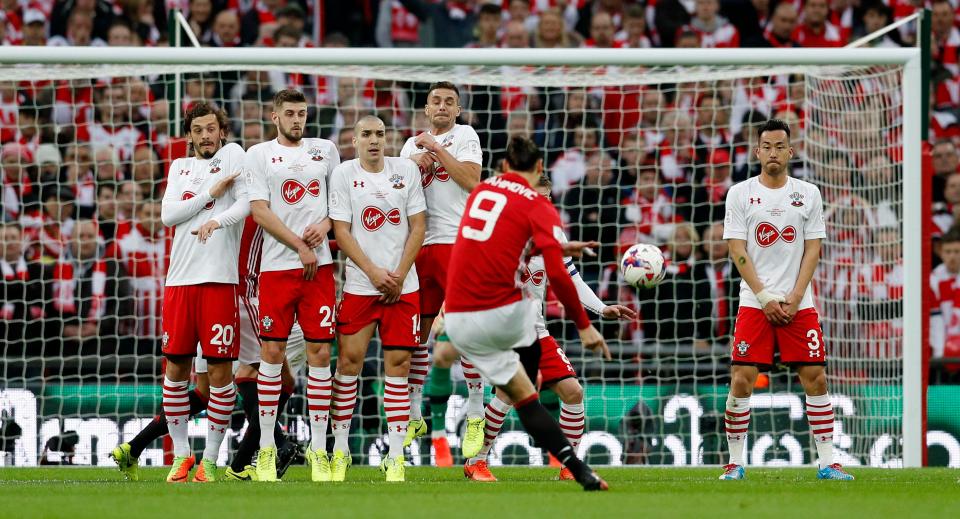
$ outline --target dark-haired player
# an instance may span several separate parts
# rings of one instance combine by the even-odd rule
[[[552,204],[532,187],[543,173],[540,149],[529,139],[515,136],[507,146],[505,173],[482,182],[470,195],[451,255],[448,274],[445,319],[446,331],[455,347],[482,375],[511,400],[526,431],[569,469],[585,490],[606,490],[607,484],[578,458],[560,428],[543,406],[514,349],[533,345],[537,339],[536,326],[538,301],[519,287],[521,268],[530,254],[542,254],[547,277],[559,299],[577,326],[584,348],[601,351],[607,359],[610,354],[603,338],[590,322],[578,298],[577,291],[564,265],[564,254],[578,254],[588,243],[572,242],[562,245],[563,235],[561,219]]]
[[[732,186],[727,196],[723,238],[728,241],[730,254],[741,276],[740,307],[736,320],[731,356],[731,385],[725,412],[725,426],[730,456],[720,480],[744,479],[744,446],[750,419],[750,397],[760,369],[768,369],[773,365],[775,349],[780,352],[780,361],[795,368],[806,394],[806,413],[819,458],[818,479],[853,480],[839,464],[833,462],[833,435],[834,413],[826,382],[826,343],[814,305],[810,283],[818,264],[822,239],[826,237],[821,194],[815,185],[790,176],[788,163],[795,153],[790,144],[790,128],[785,122],[773,118],[758,128],[758,147],[753,151],[761,164],[761,175]]]
[[[311,429],[311,446],[307,454],[313,481],[330,481],[330,469],[325,446],[331,394],[330,352],[335,330],[335,291],[331,253],[326,237],[331,225],[327,212],[328,176],[341,161],[335,145],[329,140],[304,137],[307,114],[307,101],[301,92],[289,89],[280,91],[274,96],[272,117],[279,133],[276,139],[252,146],[247,152],[246,177],[250,192],[250,209],[255,221],[265,230],[261,261],[259,322],[262,347],[258,378],[260,431],[272,431],[276,423],[282,386],[281,375],[286,346],[294,322],[299,322],[306,340],[308,371],[307,399]],[[261,434],[256,468],[258,481],[277,481],[276,450],[273,434]]]
[[[430,85],[424,110],[432,129],[408,139],[399,156],[409,158],[418,164],[422,175],[421,180],[427,205],[427,228],[423,246],[416,262],[421,294],[421,325],[423,330],[431,330],[433,321],[439,313],[444,301],[449,258],[468,196],[480,180],[482,153],[478,135],[472,127],[455,123],[461,112],[459,89],[451,82],[438,82]],[[466,433],[461,445],[463,456],[473,457],[482,448],[484,423],[483,402],[483,385],[479,375],[469,362],[462,363],[468,389]],[[405,445],[426,433],[427,428],[421,413],[423,386],[428,371],[427,333],[421,335],[423,346],[413,353],[410,372],[411,414]],[[436,438],[443,443],[438,446],[438,458],[449,458],[449,449],[444,438]]]
[[[187,111],[184,121],[194,156],[175,160],[170,167],[161,213],[163,224],[175,228],[164,292],[162,350],[167,360],[162,400],[175,458],[167,478],[167,482],[186,482],[194,462],[188,437],[190,406],[188,391],[190,370],[199,341],[203,356],[208,362],[209,397],[207,407],[209,425],[204,452],[194,482],[216,481],[216,461],[236,399],[231,363],[239,354],[237,290],[239,278],[237,261],[243,221],[250,212],[246,184],[234,181],[243,172],[245,153],[237,144],[223,144],[229,124],[225,113],[203,102],[198,102]]]

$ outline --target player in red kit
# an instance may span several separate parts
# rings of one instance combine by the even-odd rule
[[[194,477],[195,482],[215,481],[216,477],[216,461],[236,399],[231,363],[239,357],[239,319],[237,302],[238,268],[237,262],[243,221],[249,213],[248,194],[244,182],[233,182],[243,172],[244,152],[237,144],[223,144],[229,123],[225,114],[202,101],[193,105],[184,116],[185,129],[189,131],[194,156],[175,160],[170,167],[161,213],[164,225],[175,229],[170,262],[164,290],[162,350],[167,359],[166,374],[163,384],[163,407],[174,449],[174,462],[167,478],[167,482],[186,482],[194,462],[187,432],[190,403],[188,388],[191,366],[199,341],[203,357],[208,360],[209,398],[207,405],[209,428],[200,467]]]
[[[750,397],[761,368],[768,369],[774,364],[774,350],[779,350],[781,362],[795,368],[806,394],[806,413],[819,458],[818,479],[853,480],[839,465],[833,462],[833,435],[834,413],[826,382],[826,347],[810,284],[819,260],[821,240],[826,237],[821,194],[815,185],[789,176],[789,161],[795,153],[789,142],[790,128],[784,121],[773,119],[760,126],[755,154],[761,165],[761,175],[732,186],[727,195],[723,238],[728,241],[730,254],[743,279],[740,290],[740,307],[736,320],[731,357],[731,385],[725,412],[725,427],[730,456],[720,480],[739,480],[745,477],[745,442],[750,419]]]
[[[294,322],[299,322],[306,342],[308,370],[307,401],[311,427],[311,446],[307,454],[313,481],[329,481],[330,475],[325,445],[331,393],[330,352],[335,330],[335,290],[331,252],[326,237],[331,225],[327,212],[327,187],[330,173],[341,162],[335,145],[329,140],[303,137],[307,112],[306,99],[300,91],[280,90],[274,97],[272,117],[278,131],[277,139],[255,145],[248,150],[245,170],[249,187],[251,213],[264,232],[260,271],[259,330],[262,343],[261,361],[258,374],[260,431],[273,431],[277,418],[282,385],[281,375],[287,344]],[[259,481],[277,481],[276,458],[277,450],[272,434],[261,434],[256,470]]]
[[[606,490],[608,485],[578,458],[560,428],[543,406],[514,349],[532,345],[537,339],[536,329],[538,301],[522,289],[521,275],[529,255],[542,254],[547,277],[559,299],[577,326],[584,348],[601,351],[607,359],[610,354],[603,338],[590,322],[578,298],[577,291],[564,265],[563,255],[578,255],[588,244],[574,241],[562,246],[562,223],[554,206],[533,188],[542,173],[541,151],[531,140],[516,136],[507,145],[505,174],[485,180],[470,195],[452,252],[448,271],[445,321],[447,333],[456,349],[492,384],[510,398],[524,427],[538,445],[543,446],[570,470],[585,490]]]

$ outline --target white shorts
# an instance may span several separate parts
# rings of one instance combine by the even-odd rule
[[[238,335],[240,342],[240,350],[238,359],[234,364],[234,372],[236,372],[239,365],[259,365],[261,344],[258,331],[259,315],[259,306],[257,298],[248,298],[240,297],[238,301],[240,329]],[[287,342],[286,357],[294,374],[298,372],[306,362],[305,342],[302,330],[298,323],[294,323]],[[198,355],[195,361],[195,370],[198,374],[207,372],[207,361],[202,357],[199,344],[198,345]]]
[[[446,332],[455,348],[476,367],[479,372],[487,381],[496,386],[505,385],[521,368],[519,357],[512,349],[531,345],[537,338],[535,326],[537,302],[531,299],[525,299],[511,304],[488,310],[472,312],[446,312],[445,317]]]

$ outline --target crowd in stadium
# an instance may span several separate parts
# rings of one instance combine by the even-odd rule
[[[343,161],[354,157],[352,125],[362,114],[379,113],[389,127],[387,155],[396,156],[405,138],[422,130],[423,85],[246,71],[185,75],[183,106],[170,108],[172,76],[0,84],[0,140],[2,144],[3,305],[0,309],[0,332],[13,351],[63,355],[93,341],[100,352],[112,336],[156,339],[170,234],[160,222],[160,200],[169,163],[186,152],[186,144],[174,131],[171,111],[203,98],[226,108],[235,126],[229,139],[247,147],[272,138],[269,102],[274,92],[288,86],[302,89],[312,101],[312,131],[337,143]],[[600,240],[599,260],[585,261],[580,272],[605,300],[636,304],[642,317],[630,326],[608,325],[604,334],[638,343],[687,344],[704,351],[727,342],[736,313],[739,281],[722,239],[723,201],[729,186],[756,173],[750,154],[754,125],[773,116],[790,122],[800,143],[804,129],[804,80],[795,77],[715,82],[708,87],[672,85],[610,89],[476,88],[468,91],[463,120],[476,128],[485,146],[486,171],[495,170],[510,135],[527,134],[545,149],[555,202],[563,211],[571,239]],[[960,4],[951,1],[763,0],[595,0],[505,0],[501,1],[365,0],[353,2],[277,0],[190,0],[179,6],[202,45],[214,47],[478,47],[482,48],[839,47],[926,6],[932,8],[933,52],[929,174],[933,175],[934,293],[931,333],[934,356],[960,357],[960,331],[952,298],[960,299],[960,229],[954,228],[960,205],[960,64]],[[898,311],[886,303],[901,298],[900,170],[896,157],[882,151],[868,156],[837,153],[824,162],[812,161],[799,149],[793,173],[818,181],[828,206],[828,236],[846,245],[843,253],[826,250],[817,292],[822,301],[864,303],[851,313],[874,346],[863,354],[897,357]],[[169,46],[166,5],[155,0],[0,0],[0,40],[5,45],[113,46]],[[668,278],[655,292],[636,294],[617,283],[616,260],[623,248],[640,241],[662,245],[669,256]],[[916,44],[915,24],[908,24],[869,43],[882,48]],[[315,11],[323,13],[319,36],[312,31]],[[552,304],[548,315],[559,316],[563,310]]]

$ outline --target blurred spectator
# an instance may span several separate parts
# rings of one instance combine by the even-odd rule
[[[583,39],[578,33],[569,30],[567,26],[562,13],[558,8],[551,8],[540,12],[537,27],[534,33],[534,47],[541,48],[565,48],[578,47]]]
[[[740,37],[738,31],[725,17],[719,16],[720,4],[719,0],[695,0],[695,14],[690,23],[692,30],[698,34],[702,48],[727,48],[740,46]]]
[[[92,37],[94,17],[90,12],[75,8],[70,14],[67,19],[66,33],[62,36],[54,36],[50,38],[47,44],[51,46],[102,46],[106,44],[102,39]]]
[[[421,39],[427,47],[456,48],[461,48],[471,41],[477,17],[470,5],[474,2],[446,2],[436,3],[425,0],[399,0],[406,9],[417,17],[422,27]]]
[[[891,8],[878,0],[874,0],[864,6],[862,12],[862,18],[863,30],[861,36],[871,34],[881,29],[889,24],[893,21],[893,13]],[[872,40],[867,44],[871,47],[886,48],[897,48],[902,46],[902,40],[899,31],[891,31],[880,37]]]
[[[571,240],[598,241],[602,244],[598,251],[600,264],[607,264],[615,260],[616,252],[615,244],[618,235],[621,218],[621,209],[619,204],[620,190],[613,182],[613,160],[604,152],[597,152],[587,157],[585,176],[564,194],[562,206],[564,210]],[[583,265],[581,272],[586,280],[597,280],[599,275],[599,265],[593,262]]]
[[[264,42],[262,40],[276,28],[276,18],[274,12],[283,5],[283,0],[254,0],[249,8],[245,9],[241,20],[237,19],[237,33],[240,37],[239,45],[248,46]],[[214,22],[211,28],[211,33],[216,33],[216,15],[214,15]],[[238,14],[234,10],[234,15]]]
[[[216,14],[210,34],[205,43],[211,46],[218,47],[236,47],[245,45],[240,36],[240,31],[241,27],[240,18],[236,11],[228,9]]]
[[[735,318],[738,312],[741,276],[730,260],[727,242],[723,238],[723,221],[717,221],[708,227],[703,236],[702,249],[704,260],[696,264],[694,277],[698,280],[707,279],[710,283],[710,301],[712,306],[709,342],[727,345],[732,335]]]
[[[43,46],[47,44],[47,18],[45,14],[37,9],[28,9],[24,12],[22,31],[22,45],[27,46]]]
[[[767,0],[726,0],[721,3],[720,12],[736,29],[740,37],[741,45],[745,47],[755,47],[764,46],[764,32],[770,18],[771,1]],[[775,5],[784,5],[789,2],[781,2]]]
[[[96,203],[96,183],[92,153],[89,145],[81,143],[67,145],[64,159],[63,176],[66,184],[74,190],[76,198],[76,204],[81,217],[90,217],[93,213]]]
[[[33,162],[32,156],[26,146],[15,142],[8,142],[2,146],[0,153],[0,166],[3,172],[3,199],[4,219],[11,220],[17,220],[24,210],[24,205],[37,198],[36,187],[28,174],[28,168]]]
[[[509,48],[525,48],[530,47],[531,43],[530,34],[523,23],[515,20],[511,20],[505,24],[503,40],[500,47]]]
[[[801,47],[842,47],[846,42],[841,33],[840,28],[828,21],[829,9],[827,0],[806,0],[803,11],[803,22],[798,25],[794,32],[793,38]]]
[[[354,130],[352,125],[348,127],[344,127],[339,131],[337,139],[337,145],[340,155],[341,161],[351,160],[357,157],[353,141],[354,137]]]
[[[943,235],[941,242],[940,256],[943,262],[932,270],[930,277],[930,286],[934,297],[930,319],[930,340],[933,358],[948,357],[960,357],[960,228],[955,228]]]
[[[120,180],[124,177],[120,163],[119,155],[115,149],[109,145],[98,145],[94,147],[94,167],[97,181],[116,181]]]
[[[399,156],[399,154],[406,140],[401,131],[394,127],[395,128],[387,128],[386,131],[384,141],[384,156],[391,157]]]
[[[44,314],[43,309],[45,298],[43,287],[44,269],[38,262],[28,262],[25,255],[25,243],[20,225],[14,222],[0,223],[0,287],[0,291],[3,295],[0,305],[0,339],[3,343],[5,357],[10,358],[23,351],[30,351],[30,347],[24,348],[26,340],[39,341],[41,334],[39,328]]]
[[[665,268],[667,273],[663,281],[654,289],[637,289],[644,339],[657,342],[660,347],[668,347],[680,344],[692,344],[699,348],[706,348],[711,337],[711,317],[712,305],[710,280],[704,276],[698,279],[695,273],[695,243],[699,240],[695,230],[688,224],[675,225],[669,248],[670,260]]]
[[[701,41],[700,34],[688,26],[684,26],[677,31],[677,35],[674,44],[675,48],[686,49],[694,49],[701,48]]]
[[[550,167],[550,176],[553,186],[552,191],[555,199],[562,199],[564,193],[583,178],[587,171],[587,162],[591,156],[596,154],[599,148],[597,129],[589,127],[579,127],[572,132],[572,143],[567,147]]]
[[[41,186],[40,200],[41,204],[39,208],[30,212],[21,218],[25,234],[31,246],[30,259],[41,260],[47,263],[56,261],[64,256],[65,248],[73,233],[75,222],[74,218],[75,214],[74,195],[70,189],[52,183]]]
[[[694,160],[694,134],[692,120],[688,115],[677,110],[671,110],[664,114],[661,119],[660,126],[663,130],[663,139],[657,144],[655,156],[661,175],[666,182],[681,183],[688,182],[692,179]]]
[[[960,48],[960,33],[956,26],[955,11],[953,6],[949,0],[932,0],[931,4],[932,54],[933,67],[931,79],[935,81],[949,77],[960,75],[960,66],[958,66],[958,48]]]
[[[112,85],[107,85],[103,88],[95,90],[94,96],[95,102],[95,113],[94,122],[78,129],[78,139],[88,141],[97,146],[109,145],[116,151],[121,162],[131,161],[135,148],[148,145],[147,137],[132,123],[134,107],[130,101],[130,91],[125,81],[114,81]]]
[[[117,183],[117,222],[125,222],[134,218],[145,197],[138,184],[132,180],[123,180]]]
[[[40,144],[35,154],[35,161],[38,168],[39,180],[40,183],[53,183],[60,182],[60,172],[62,161],[60,152],[56,145],[52,144]],[[71,189],[74,184],[70,184]]]
[[[117,210],[117,184],[110,182],[103,182],[98,185],[97,192],[96,214],[94,219],[98,224],[100,234],[106,243],[110,243],[115,238],[118,217]]]
[[[212,0],[190,0],[187,18],[192,31],[199,41],[204,42],[208,41],[212,38],[211,28],[213,24],[213,4]]]
[[[56,0],[49,13],[86,13],[93,21],[93,27],[90,37],[103,40],[107,40],[107,31],[115,16],[115,2],[111,0]],[[65,36],[68,31],[68,17],[62,16],[50,16],[49,36]],[[45,4],[49,5],[49,0],[45,0]],[[41,11],[36,11],[42,15]]]
[[[693,5],[692,1],[685,3],[680,0],[657,0],[654,16],[654,25],[659,41],[661,47],[673,47],[677,46],[675,40],[680,32],[679,29],[690,22]],[[689,4],[690,10],[686,9]]]
[[[886,227],[873,229],[873,260],[860,268],[859,284],[861,297],[858,306],[859,317],[864,323],[864,337],[868,339],[865,354],[872,358],[895,358],[899,356],[903,334],[902,304],[904,276],[902,262],[901,233],[897,227]]]
[[[609,16],[614,25],[615,32],[621,28],[621,24],[623,20],[624,4],[624,0],[595,0],[592,2],[588,2],[580,8],[577,15],[576,30],[581,34],[589,34],[595,16],[599,14],[605,14]]]
[[[158,200],[150,199],[138,204],[135,219],[117,224],[116,237],[107,250],[106,256],[116,260],[123,266],[129,277],[137,305],[135,334],[142,337],[158,337],[161,332],[160,324],[163,288],[166,271],[168,265],[170,241],[161,220],[161,205]],[[125,186],[133,183],[128,181]]]
[[[960,171],[960,157],[956,145],[950,140],[945,139],[936,142],[933,146],[932,152],[933,164],[933,169],[932,190],[934,202],[945,202],[944,189],[947,177],[952,174]]]
[[[623,24],[623,29],[614,36],[617,41],[621,42],[623,47],[636,48],[649,48],[654,46],[649,36],[649,32],[647,27],[646,12],[643,5],[639,4],[631,4],[626,9],[624,13]]]
[[[138,46],[139,42],[134,33],[131,25],[126,19],[118,18],[109,26],[106,44],[112,47]]]
[[[77,221],[75,237],[69,243],[68,252],[59,260],[54,268],[51,285],[52,300],[47,315],[55,318],[46,320],[47,340],[61,338],[65,342],[83,342],[89,339],[96,340],[100,352],[104,341],[108,344],[116,342],[121,320],[127,319],[134,314],[128,306],[130,302],[130,292],[123,270],[113,259],[104,256],[104,248],[94,221],[88,219]]]
[[[635,131],[629,131],[624,134],[620,142],[620,149],[619,153],[620,165],[620,173],[617,180],[620,186],[626,189],[631,189],[636,185],[641,169],[648,167],[648,159],[646,146],[639,132]]]
[[[476,39],[467,45],[473,48],[491,48],[499,46],[499,32],[502,21],[502,10],[500,6],[494,3],[485,3],[480,6],[477,17],[477,22],[474,30]]]
[[[379,47],[417,47],[420,42],[420,23],[416,16],[406,9],[399,0],[382,0],[380,4],[380,8],[377,18],[375,38]],[[499,12],[498,10],[497,22],[499,23]]]
[[[798,14],[794,5],[788,2],[780,2],[776,7],[773,12],[770,23],[763,33],[763,40],[756,46],[782,48],[799,47],[800,45],[795,41],[793,36],[797,26],[798,18]]]
[[[943,191],[944,202],[935,202],[933,205],[933,220],[937,229],[941,233],[946,233],[957,224],[960,213],[960,173],[952,173],[947,177]]]
[[[147,189],[149,197],[155,195],[153,191],[159,184],[163,177],[163,173],[161,169],[161,161],[152,147],[147,146],[136,149],[133,159],[131,176],[133,181],[140,185],[142,189]]]
[[[624,220],[628,224],[623,230],[618,239],[619,248],[618,253],[622,253],[630,246],[636,243],[664,244],[668,241],[673,231],[673,224],[680,220],[676,215],[672,198],[668,195],[660,185],[655,168],[644,168],[639,171],[635,189],[622,200]]]
[[[528,33],[534,33],[539,22],[539,17],[532,12],[531,0],[508,0],[506,3],[509,9],[503,14],[507,21],[517,21],[523,24]]]
[[[896,175],[894,166],[886,155],[878,154],[868,160],[862,169],[863,184],[862,195],[871,206],[867,223],[873,228],[897,227],[901,221],[901,203],[898,191],[900,187],[896,180],[901,175]],[[960,183],[955,183],[955,191],[951,194],[955,199],[960,196]]]
[[[607,12],[601,11],[594,14],[590,23],[590,27],[589,38],[583,42],[582,46],[590,48],[619,48],[623,47],[623,42],[615,40],[616,28],[612,16]]]
[[[706,172],[693,189],[687,218],[702,232],[710,223],[724,220],[726,195],[729,189],[733,184],[730,154],[726,149],[718,148],[713,150],[708,154]]]

